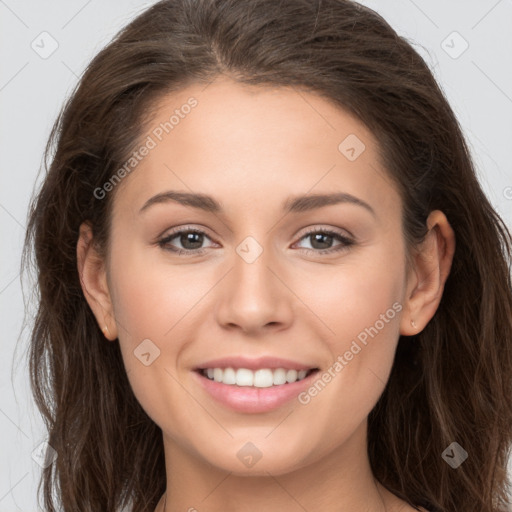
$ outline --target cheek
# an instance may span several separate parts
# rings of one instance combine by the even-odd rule
[[[134,340],[152,337],[161,341],[168,338],[185,315],[193,314],[194,307],[208,291],[209,285],[204,273],[185,266],[180,267],[165,262],[165,257],[158,253],[158,249],[151,248],[145,249],[127,244],[119,243],[112,253],[111,273],[113,286],[114,308],[116,319],[124,330],[126,337]]]
[[[317,315],[324,321],[331,331],[329,337],[325,340],[330,350],[332,363],[339,363],[333,371],[336,375],[331,390],[338,389],[341,395],[345,396],[341,401],[332,396],[335,403],[343,404],[358,402],[362,413],[368,413],[382,391],[390,373],[399,336],[399,330],[402,307],[402,293],[404,282],[404,256],[391,245],[388,247],[382,246],[374,251],[368,251],[364,258],[356,258],[338,271],[330,280],[326,280],[327,285],[312,294],[310,287],[309,297]],[[352,398],[346,396],[347,389],[352,390],[350,394]]]
[[[392,248],[376,248],[361,256],[355,255],[337,268],[331,268],[322,280],[322,286],[304,288],[304,296],[308,298],[308,303],[314,311],[330,328],[330,339],[333,340],[332,349],[339,353],[346,350],[347,343],[361,335],[359,339],[364,340],[366,331],[375,326],[383,337],[393,337],[398,333],[399,313],[402,308],[401,302],[404,283],[403,256]]]
[[[153,420],[160,425],[165,423],[165,418],[173,417],[180,408],[180,404],[186,403],[187,396],[177,381],[178,376],[179,356],[191,334],[187,329],[189,318],[193,318],[194,310],[193,305],[197,303],[201,290],[194,289],[194,284],[186,286],[187,277],[169,265],[157,265],[151,262],[149,252],[125,244],[119,243],[112,252],[110,270],[115,319],[118,326],[118,338],[125,368],[132,390],[140,405]]]
[[[201,314],[204,322],[204,310],[205,298],[215,282],[215,278],[208,269],[198,270],[193,266],[179,267],[169,263],[153,249],[147,250],[118,240],[112,247],[110,271],[115,318],[118,326],[118,337],[125,367],[134,391],[139,401],[151,416],[146,406],[152,409],[156,408],[156,401],[166,393],[155,393],[155,390],[167,389],[167,392],[174,396],[172,376],[177,376],[180,369],[181,355],[190,341],[197,335],[194,331],[201,322]]]
[[[330,440],[324,440],[326,452],[333,449],[340,440],[349,437],[372,410],[383,392],[390,373],[399,336],[399,319],[402,306],[399,300],[398,288],[388,274],[367,273],[360,280],[354,273],[340,280],[341,286],[330,290],[329,310],[318,310],[318,314],[335,333],[325,340],[331,355],[331,360],[327,367],[323,368],[316,381],[299,397],[299,401],[306,408],[308,416],[315,418],[315,426],[311,434],[312,438],[320,437],[322,432],[330,431]]]
[[[344,322],[339,327],[343,337],[357,338],[364,343],[365,335],[370,331],[376,336],[375,327],[379,333],[386,337],[394,333],[396,329],[389,329],[398,325],[397,309],[402,310],[400,302],[401,297],[400,292],[402,288],[401,273],[392,267],[383,265],[383,268],[364,268],[364,275],[351,274],[345,282],[346,288],[346,295],[344,292],[343,316],[338,317]]]

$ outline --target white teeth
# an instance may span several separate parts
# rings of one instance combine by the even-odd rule
[[[304,379],[308,373],[308,370],[299,370],[291,369],[287,370],[282,368],[274,369],[259,369],[255,371],[244,368],[233,369],[233,368],[210,368],[202,370],[202,374],[211,380],[229,385],[248,386],[263,388],[295,382]]]
[[[228,384],[233,385],[237,383],[236,374],[233,368],[227,368],[225,369],[224,369],[222,381],[226,384]]]
[[[251,370],[242,368],[241,368],[236,371],[236,385],[241,386],[253,386],[254,378],[254,374]],[[224,370],[219,370],[222,371]]]
[[[281,385],[286,383],[286,370],[284,369],[280,368],[273,371],[273,384],[276,385]]]
[[[263,388],[267,387],[271,387],[273,384],[273,372],[269,369],[259,369],[254,374],[254,386]]]
[[[295,370],[291,369],[287,371],[286,375],[286,379],[288,383],[291,383],[296,381],[297,380],[298,372]]]

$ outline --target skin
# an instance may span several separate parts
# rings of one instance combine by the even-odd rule
[[[131,386],[140,404],[163,431],[167,477],[167,511],[297,511],[301,510],[402,511],[415,510],[374,481],[366,451],[367,417],[382,393],[390,373],[399,336],[421,332],[437,310],[456,246],[453,232],[443,212],[433,211],[428,219],[429,234],[413,256],[413,267],[406,267],[400,195],[379,161],[376,138],[357,119],[313,93],[287,88],[247,87],[221,76],[208,86],[194,84],[161,100],[146,136],[192,96],[199,102],[115,189],[110,252],[103,262],[93,247],[90,225],[82,224],[77,249],[78,265],[85,296],[108,340],[118,339]],[[197,383],[193,370],[202,361],[229,355],[270,355],[301,361],[326,371],[364,329],[372,325],[396,302],[402,307],[326,387],[305,406],[294,399],[274,411],[256,414],[239,413],[214,401]],[[304,212],[283,214],[282,203],[291,195],[335,192],[349,193],[370,205],[375,215],[355,204],[339,203]],[[177,255],[155,243],[174,228],[191,226],[205,231],[203,255]],[[172,202],[155,204],[138,212],[150,197],[169,190],[211,194],[225,210],[215,214]],[[356,242],[332,254],[319,254],[313,239],[304,235],[307,227],[334,230]],[[161,352],[148,367],[132,354],[143,339],[150,339]],[[351,133],[365,143],[365,150],[352,162],[337,147]],[[247,263],[235,249],[249,235],[264,249],[255,262]],[[250,440],[263,455],[253,467],[245,467],[236,454]],[[167,245],[188,250],[179,236]],[[155,511],[164,511],[162,498]],[[342,243],[334,237],[331,248]]]

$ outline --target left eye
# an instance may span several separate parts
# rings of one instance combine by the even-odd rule
[[[162,248],[178,254],[186,254],[191,255],[203,253],[207,248],[202,247],[205,238],[210,239],[203,231],[195,229],[181,229],[170,234],[158,241],[158,245]],[[321,254],[343,250],[354,244],[353,240],[337,232],[328,230],[318,230],[307,232],[299,240],[310,240],[311,248],[301,248],[307,252],[312,252],[317,254]],[[172,243],[176,238],[181,247],[176,247],[176,242]],[[339,242],[337,245],[331,246],[335,239]]]
[[[349,247],[354,244],[353,240],[337,232],[328,230],[316,230],[306,233],[300,240],[306,239],[305,240],[309,239],[313,249],[305,248],[306,251],[310,252],[314,252],[322,254],[330,252],[340,251]],[[338,240],[339,244],[334,246],[331,245],[334,240]]]

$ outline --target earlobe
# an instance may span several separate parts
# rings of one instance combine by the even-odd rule
[[[77,244],[77,263],[78,271],[83,293],[102,331],[107,339],[114,340],[117,338],[117,330],[114,316],[110,291],[108,285],[106,273],[105,263],[98,253],[94,245],[92,226],[89,222],[83,222],[80,227],[79,236]]]
[[[422,330],[434,315],[440,303],[446,281],[449,275],[455,251],[455,234],[443,212],[436,210],[431,212],[427,219],[428,232],[424,240],[414,255],[414,267],[408,277],[405,313],[402,319],[400,334],[408,336],[416,334]]]

